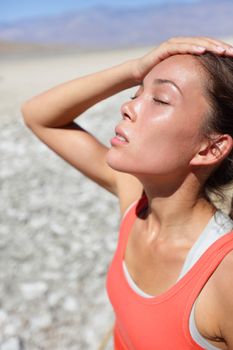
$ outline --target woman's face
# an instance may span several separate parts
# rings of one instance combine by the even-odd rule
[[[205,115],[208,110],[208,104],[204,95],[203,80],[203,74],[197,61],[192,55],[177,55],[172,56],[158,64],[149,72],[136,92],[135,98],[123,104],[121,110],[123,118],[116,128],[117,135],[111,141],[112,146],[109,151],[107,157],[108,164],[114,169],[136,175],[167,175],[176,171],[180,172],[187,171],[189,165],[195,154],[199,151],[202,139],[201,133],[199,132]]]

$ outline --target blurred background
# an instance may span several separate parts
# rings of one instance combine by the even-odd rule
[[[23,44],[28,45],[64,45],[82,49],[104,49],[124,47],[135,47],[149,45],[154,45],[172,36],[183,35],[205,35],[217,37],[230,37],[232,33],[232,22],[233,4],[231,0],[224,0],[220,1],[214,0],[153,0],[120,0],[113,2],[106,0],[78,0],[56,1],[52,0],[36,2],[25,0],[18,1],[14,0],[1,1],[0,10],[0,37],[3,45]]]
[[[119,0],[115,2],[95,0],[48,0],[34,1],[0,0],[0,180],[0,350],[87,350],[98,349],[105,335],[112,326],[114,318],[105,290],[106,274],[117,244],[119,221],[118,203],[114,197],[84,177],[43,144],[25,127],[20,112],[22,102],[34,95],[64,81],[109,67],[128,59],[138,57],[168,37],[180,35],[205,35],[221,38],[233,44],[233,2],[229,0],[217,1],[184,0],[180,1]],[[79,123],[93,133],[107,146],[113,134],[114,127],[120,118],[120,105],[133,94],[128,89],[98,104],[87,111],[79,119]],[[112,349],[111,338],[107,348]]]

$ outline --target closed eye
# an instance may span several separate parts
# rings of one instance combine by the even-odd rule
[[[156,103],[165,105],[169,105],[171,104],[163,100],[158,99],[154,97],[153,99]],[[130,99],[133,100],[137,98],[139,96],[134,95],[136,96],[131,96]]]
[[[152,99],[157,103],[165,105],[169,105],[169,103],[165,101],[155,98]]]

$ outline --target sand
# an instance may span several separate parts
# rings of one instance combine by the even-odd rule
[[[45,145],[40,142],[25,126],[20,113],[20,105],[28,98],[64,81],[105,68],[145,53],[148,49],[134,49],[126,51],[122,50],[111,52],[89,52],[30,55],[17,54],[13,56],[1,57],[0,68],[0,93],[1,97],[0,114],[0,148],[1,156],[0,177],[1,181],[0,200],[0,293],[1,297],[0,316],[0,349],[16,350],[20,349],[35,350],[43,349],[58,350],[97,349],[103,337],[113,323],[113,313],[105,291],[105,280],[107,269],[116,246],[119,223],[118,203],[115,197],[87,179],[55,154]],[[120,117],[120,104],[131,95],[128,90],[95,106],[83,115],[79,122],[108,145],[115,126]]]
[[[87,179],[55,154],[45,145],[40,142],[25,126],[20,113],[20,105],[28,98],[64,81],[109,67],[131,58],[138,57],[147,52],[148,48],[92,52],[68,52],[33,54],[14,53],[2,56],[0,60],[0,94],[1,98],[0,113],[0,150],[1,154],[0,175],[1,182],[0,199],[0,293],[1,297],[0,312],[0,349],[5,350],[48,350],[89,350],[97,349],[102,339],[113,323],[113,312],[105,290],[105,277],[116,246],[119,223],[118,204],[116,198]],[[120,105],[133,93],[127,90],[95,106],[80,117],[80,124],[98,137],[103,142],[108,145],[116,123],[120,118]],[[108,348],[112,347],[110,340]]]

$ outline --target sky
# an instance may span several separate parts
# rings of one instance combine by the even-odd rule
[[[129,6],[136,7],[140,6],[171,3],[175,4],[175,3],[179,2],[185,3],[198,2],[198,0],[33,0],[0,0],[0,20],[1,22],[18,20],[19,19],[39,16],[54,15],[74,10],[78,10],[100,5],[116,6],[129,7]]]

